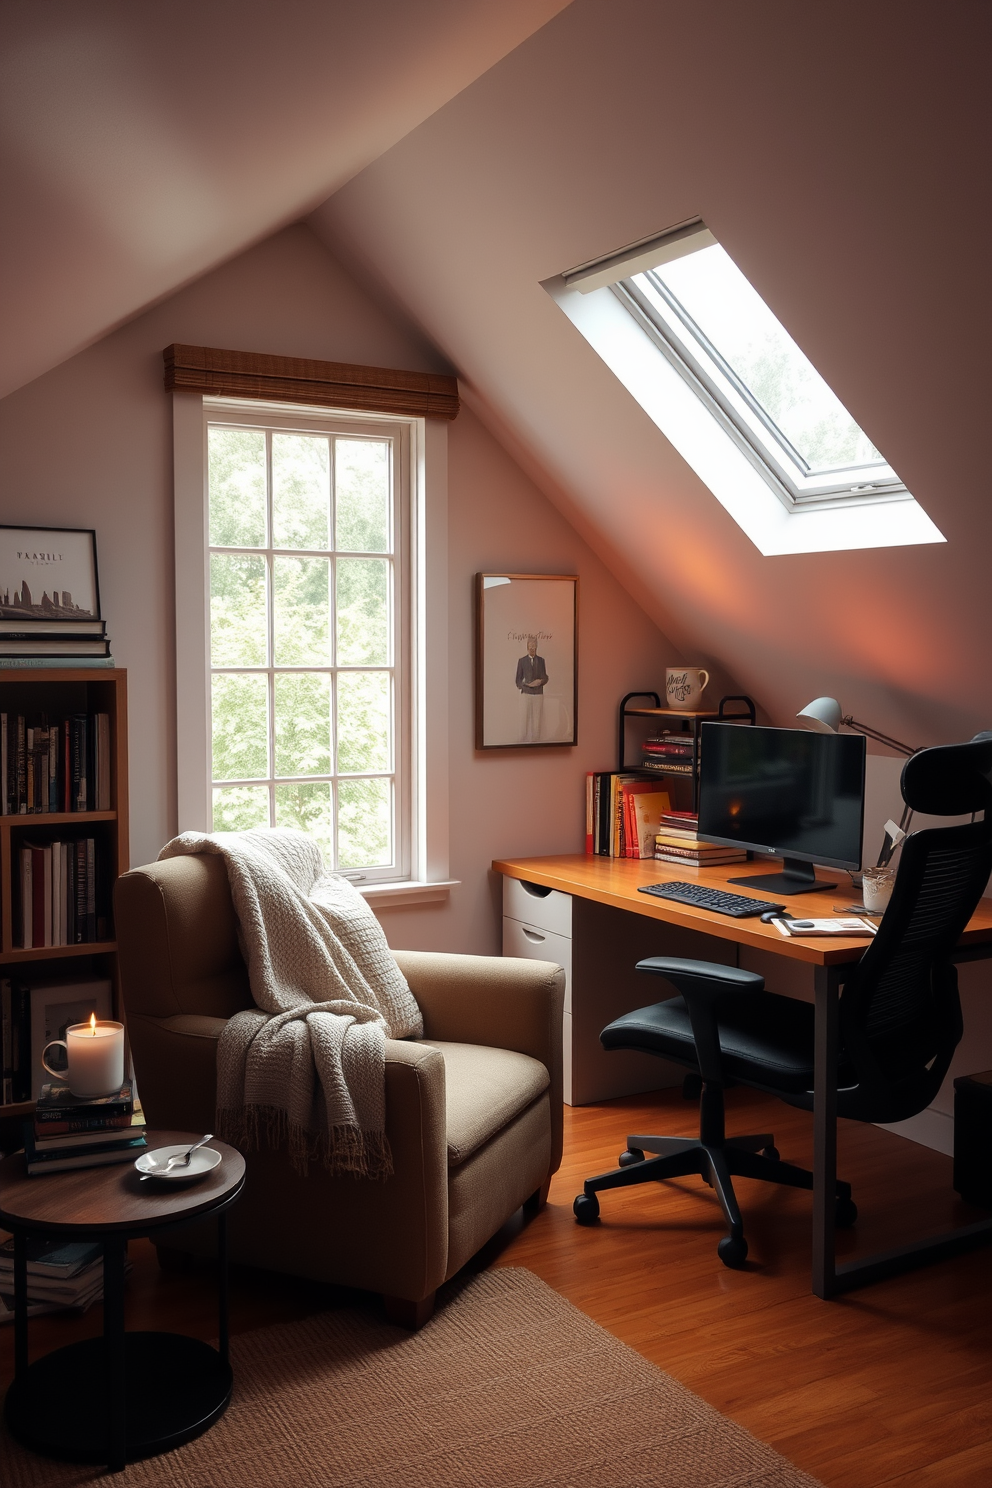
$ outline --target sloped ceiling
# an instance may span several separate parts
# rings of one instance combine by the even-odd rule
[[[0,32],[0,396],[54,366],[155,301],[315,206],[563,8],[567,0],[170,0],[166,5],[143,0],[3,0]]]
[[[992,724],[989,551],[992,522],[988,472],[989,347],[989,48],[992,8],[978,0],[937,7],[925,0],[725,3],[721,0],[577,0],[564,12],[347,185],[309,219],[319,235],[416,321],[460,370],[479,409],[692,660],[716,659],[784,725],[814,694],[832,693],[855,715],[914,745],[951,739]],[[789,557],[762,558],[539,287],[545,278],[698,214],[711,227],[946,535],[946,545]]]

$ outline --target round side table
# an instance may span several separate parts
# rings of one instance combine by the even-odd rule
[[[246,1165],[236,1149],[213,1139],[210,1144],[223,1161],[203,1179],[185,1184],[153,1179],[143,1182],[131,1163],[31,1177],[26,1174],[23,1152],[0,1161],[0,1225],[15,1236],[15,1376],[5,1399],[5,1421],[13,1436],[25,1446],[44,1455],[79,1462],[105,1463],[112,1472],[123,1468],[126,1462],[168,1451],[206,1431],[225,1410],[233,1391],[228,1346],[226,1211],[243,1189]],[[218,1220],[219,1348],[174,1333],[125,1331],[124,1275],[127,1239],[152,1236],[158,1241],[172,1228],[211,1216]],[[50,1236],[66,1240],[99,1240],[103,1243],[104,1336],[74,1343],[28,1364],[27,1236]],[[148,1131],[148,1150],[171,1144],[193,1144],[199,1134],[171,1131]]]

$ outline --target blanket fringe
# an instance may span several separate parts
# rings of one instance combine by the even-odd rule
[[[376,1180],[388,1178],[394,1173],[390,1145],[384,1132],[364,1132],[354,1125],[336,1125],[326,1132],[314,1132],[290,1121],[285,1110],[276,1107],[251,1105],[237,1110],[218,1111],[217,1118],[220,1136],[235,1146],[250,1151],[265,1148],[286,1147],[293,1170],[302,1176],[307,1176],[311,1163],[320,1164],[332,1177],[346,1174]]]

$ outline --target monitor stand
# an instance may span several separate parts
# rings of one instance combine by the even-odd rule
[[[798,859],[783,857],[783,869],[781,873],[755,874],[729,879],[727,883],[760,889],[771,893],[793,896],[838,888],[836,883],[817,880],[813,865]]]

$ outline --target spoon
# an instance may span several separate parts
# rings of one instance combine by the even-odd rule
[[[156,1165],[154,1169],[141,1175],[140,1181],[167,1174],[176,1166],[182,1165],[188,1167],[193,1153],[212,1139],[213,1134],[207,1134],[193,1144],[185,1153],[173,1154],[164,1165]]]

